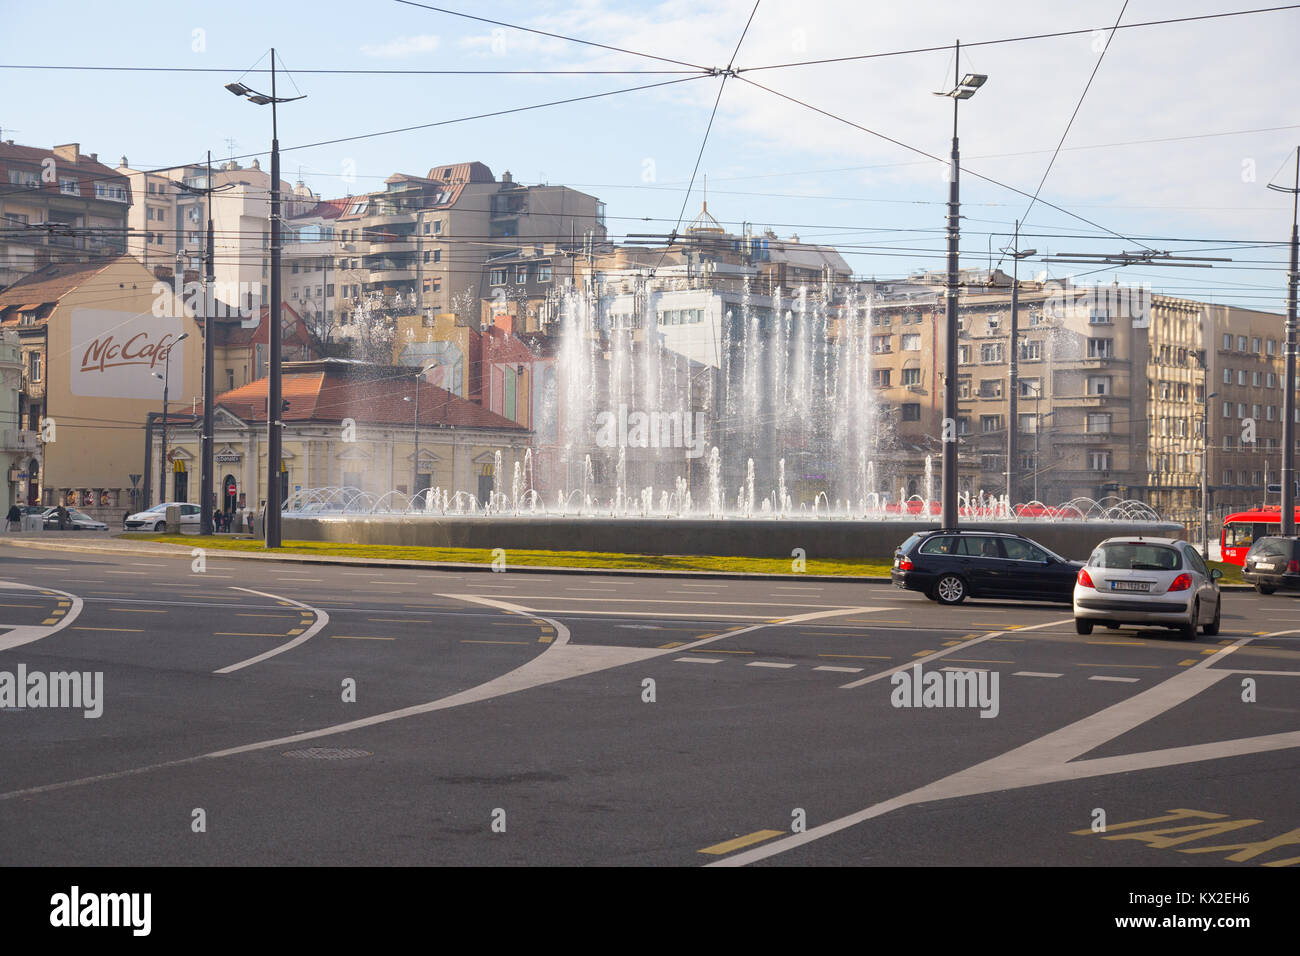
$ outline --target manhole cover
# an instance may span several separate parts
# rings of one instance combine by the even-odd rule
[[[281,755],[286,757],[297,758],[331,760],[339,760],[370,756],[371,752],[358,749],[342,748],[309,748],[285,752]]]

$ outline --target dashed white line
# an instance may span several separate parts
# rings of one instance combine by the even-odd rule
[[[1112,682],[1123,682],[1127,683],[1138,682],[1140,678],[1122,677],[1103,675],[1094,675],[1087,678],[1090,680]]]
[[[812,668],[816,671],[823,671],[841,673],[860,673],[864,668],[840,666],[827,665],[823,665]]]
[[[1059,678],[1064,675],[1060,673],[1036,672],[1014,672],[1013,676],[1048,678]]]
[[[746,662],[746,666],[785,669],[794,668],[796,665],[792,663],[785,663],[761,661]]]
[[[680,657],[673,659],[677,662],[684,662],[708,664],[713,664],[720,663],[724,660],[720,658],[688,657]]]

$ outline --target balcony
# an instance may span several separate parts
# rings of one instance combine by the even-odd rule
[[[5,429],[0,435],[0,451],[9,452],[36,452],[39,448],[39,435],[36,431],[12,429]]]

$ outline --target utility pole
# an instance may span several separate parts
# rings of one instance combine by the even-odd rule
[[[1020,259],[1036,254],[1036,249],[1018,251],[1018,220],[1016,220],[1011,250],[1001,250],[1013,259],[1013,279],[1011,291],[1009,378],[1006,484],[1009,507],[1015,507],[1015,486],[1018,416],[1018,263]]]
[[[1300,169],[1300,147],[1297,147],[1295,182],[1293,187],[1282,187],[1269,183],[1268,188],[1277,191],[1290,193],[1293,197],[1293,224],[1291,236],[1290,263],[1287,316],[1285,322],[1285,361],[1282,452],[1281,461],[1281,534],[1287,536],[1296,535],[1295,512],[1295,432],[1297,365],[1297,288],[1300,281]]]

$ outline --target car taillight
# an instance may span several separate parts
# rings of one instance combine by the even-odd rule
[[[1289,560],[1287,567],[1287,573],[1295,573],[1300,572],[1300,561],[1294,560]]]
[[[899,563],[899,569],[903,571],[908,571],[912,570],[914,566],[912,561],[907,557],[902,557]]]
[[[1081,568],[1077,577],[1077,583],[1081,586],[1095,589],[1095,586],[1090,576],[1085,568]]]
[[[1190,589],[1192,582],[1190,575],[1184,573],[1175,578],[1168,590],[1171,592]]]

